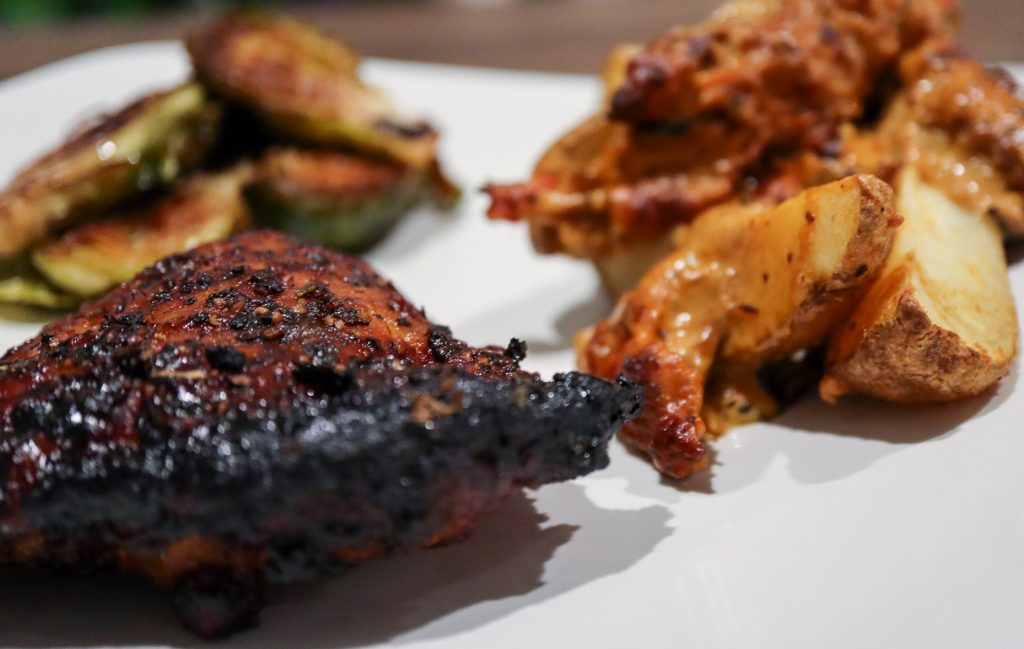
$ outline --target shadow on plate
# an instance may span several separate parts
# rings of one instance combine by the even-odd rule
[[[601,578],[627,569],[648,554],[669,533],[667,509],[655,506],[637,510],[606,510],[592,504],[578,484],[549,487],[544,494],[545,507],[573,523],[551,524],[525,493],[512,497],[485,519],[476,533],[465,542],[367,563],[338,578],[273,590],[260,627],[216,645],[254,649],[334,649],[448,637],[478,627]],[[164,596],[143,584],[126,579],[40,575],[18,572],[0,576],[0,643],[20,647],[161,645],[198,648],[210,646],[180,629]],[[560,547],[572,545],[571,551],[559,552]]]
[[[555,330],[559,336],[557,340],[547,344],[551,350],[572,349],[575,336],[580,330],[593,325],[608,315],[614,305],[612,301],[604,292],[599,290],[593,296],[570,307],[560,314],[555,322]],[[545,343],[536,343],[540,351],[545,351]]]
[[[807,485],[821,484],[844,479],[866,469],[882,458],[955,434],[964,423],[992,412],[1013,396],[1020,369],[1015,361],[1013,369],[997,388],[974,398],[943,404],[904,406],[855,397],[841,400],[839,404],[830,406],[810,395],[772,421],[740,427],[709,443],[711,467],[684,480],[645,479],[636,464],[648,462],[642,454],[629,450],[629,493],[672,505],[687,494],[719,494],[739,491],[756,484],[780,457],[794,480]],[[655,472],[648,464],[645,469]]]
[[[501,332],[508,327],[508,322],[514,322],[519,329],[510,334],[526,338],[529,354],[545,354],[572,351],[574,337],[578,331],[596,322],[610,311],[612,302],[600,291],[567,307],[550,302],[554,299],[560,300],[565,291],[560,287],[539,295],[531,295],[481,314],[465,322],[458,323],[457,332],[469,340],[485,340],[489,334],[491,341],[495,339],[495,331]],[[518,313],[557,313],[553,320],[554,336],[547,332],[540,334],[530,330],[530,323],[513,320]],[[533,320],[534,324],[548,321],[538,318]],[[574,366],[561,368],[565,371],[573,370]]]
[[[1006,250],[1007,262],[1009,266],[1013,266],[1024,260],[1024,242],[1014,241],[1016,242],[1008,242]]]
[[[833,407],[811,398],[802,402],[773,421],[772,430],[738,429],[721,440],[718,446],[730,445],[723,459],[729,466],[713,479],[714,491],[734,491],[756,482],[778,455],[784,458],[789,473],[797,481],[806,484],[819,484],[844,479],[868,468],[881,458],[953,435],[966,422],[996,409],[1012,395],[1017,375],[1016,368],[999,388],[976,397],[946,404],[907,406],[883,403],[863,398],[848,398]]]

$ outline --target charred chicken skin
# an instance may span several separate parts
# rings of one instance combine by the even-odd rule
[[[138,573],[169,590],[186,627],[207,637],[223,635],[255,622],[264,584],[305,578],[407,548],[436,545],[463,538],[485,511],[514,489],[569,479],[606,466],[608,438],[639,408],[638,390],[577,373],[562,374],[547,382],[518,368],[525,346],[472,348],[434,324],[362,261],[259,230],[164,259],[112,293],[45,328],[40,335],[0,357],[0,561],[109,568]]]

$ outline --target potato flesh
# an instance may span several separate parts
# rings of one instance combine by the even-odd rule
[[[764,213],[739,229],[741,236],[734,249],[723,253],[741,256],[733,263],[742,270],[731,281],[730,320],[718,354],[729,361],[756,364],[775,360],[820,342],[855,303],[858,293],[882,267],[890,249],[893,229],[898,223],[889,186],[872,176],[853,176],[831,184],[809,190],[775,208],[760,208]],[[701,232],[695,227],[690,237],[712,237],[714,232]],[[710,230],[715,222],[702,218],[699,223]]]
[[[830,344],[827,372],[819,391],[828,402],[850,393],[860,393],[891,401],[915,403],[953,400],[984,392],[1006,374],[1017,349],[1018,325],[999,228],[989,216],[973,214],[919,178],[916,171],[909,167],[899,176],[899,209],[906,222],[896,237],[893,253],[882,275]]]
[[[986,350],[992,358],[1007,358],[1015,352],[1016,336],[1007,336],[1006,332],[1016,330],[1016,317],[1007,275],[1007,267],[999,230],[993,220],[967,213],[934,188],[922,184],[915,190],[901,194],[900,210],[908,216],[908,228],[897,240],[898,249],[893,263],[901,263],[898,256],[905,252],[905,262],[915,269],[910,275],[915,292],[937,327],[958,333],[966,344]],[[954,265],[950,263],[949,245],[955,241],[961,254]],[[980,289],[988,289],[993,292],[984,300],[978,300]]]
[[[776,207],[730,205],[705,212],[691,227],[680,230],[679,249],[652,269],[635,289],[623,296],[612,315],[578,337],[580,368],[611,380],[623,373],[647,389],[646,413],[623,429],[623,439],[650,455],[661,472],[682,478],[707,462],[700,438],[708,431],[701,417],[705,385],[712,364],[726,361],[755,366],[820,342],[858,301],[887,259],[898,220],[888,185],[871,176],[855,176],[806,191]]]

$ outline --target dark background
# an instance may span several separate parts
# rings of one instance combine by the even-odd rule
[[[596,72],[611,45],[625,40],[646,41],[675,24],[699,21],[719,4],[720,0],[369,0],[233,2],[229,0],[0,0],[0,79],[55,60],[103,46],[157,39],[174,39],[215,11],[242,4],[258,4],[282,9],[313,21],[327,31],[344,39],[364,55],[461,64],[555,71]],[[964,41],[976,57],[989,61],[1024,61],[1024,0],[961,0],[965,16]]]

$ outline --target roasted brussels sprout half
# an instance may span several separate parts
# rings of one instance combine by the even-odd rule
[[[97,123],[78,132],[57,149],[47,154],[17,175],[0,199],[0,259],[14,257],[53,233],[147,190],[165,184],[199,164],[215,139],[222,110],[220,103],[210,100],[198,84],[189,83],[175,89],[146,96],[117,113],[103,118]]]
[[[198,77],[228,97],[246,105],[264,119],[271,128],[284,135],[317,145],[347,148],[393,159],[416,168],[426,168],[435,161],[437,133],[425,122],[402,116],[380,91],[364,84],[356,75],[357,58],[349,50],[310,27],[287,18],[265,13],[248,11],[229,14],[187,38],[187,47]]]
[[[246,192],[258,224],[281,230],[300,237],[315,240],[346,251],[362,251],[380,240],[405,213],[431,193],[431,178],[422,172],[398,164],[364,159],[336,152],[290,149],[276,149],[268,152],[259,164],[253,181]]]
[[[198,176],[188,180],[167,195],[141,202],[107,218],[83,225],[35,249],[31,256],[34,266],[49,282],[72,294],[85,297],[97,295],[131,278],[141,270],[167,255],[188,250],[198,245],[225,237],[248,226],[250,222],[249,212],[242,196],[242,187],[252,171],[249,167],[239,167],[213,176]]]
[[[48,283],[32,266],[27,253],[0,262],[0,304],[18,304],[56,310],[71,309],[80,302],[80,298],[65,293]]]

